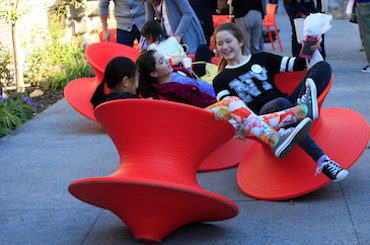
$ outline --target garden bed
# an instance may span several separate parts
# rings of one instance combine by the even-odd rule
[[[33,99],[36,103],[37,101],[37,113],[39,113],[43,111],[64,97],[64,93],[63,91],[59,91],[45,90],[43,95],[37,97],[33,97]],[[32,90],[29,91],[32,92]]]

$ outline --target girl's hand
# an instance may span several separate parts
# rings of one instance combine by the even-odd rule
[[[174,38],[178,41],[176,42],[181,43],[181,37],[177,35],[174,35]]]
[[[315,39],[319,40],[315,43],[317,44],[311,46],[311,50],[315,51],[315,50],[319,49],[320,46],[322,41],[321,35],[319,35],[315,37],[317,38]],[[307,36],[305,36],[302,40],[304,43],[306,40]]]
[[[224,117],[222,113],[223,112],[221,112],[217,110],[216,111],[212,111],[214,112],[215,120],[217,121],[221,121]]]

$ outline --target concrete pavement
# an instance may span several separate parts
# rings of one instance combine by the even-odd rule
[[[119,159],[115,146],[99,125],[85,118],[73,109],[66,101],[62,99],[17,130],[13,136],[0,138],[0,245],[26,245],[54,244],[72,245],[119,244],[139,244],[119,218],[110,212],[82,202],[68,193],[67,186],[74,180],[86,177],[108,175],[117,169]],[[302,244],[326,244],[363,245],[370,244],[370,152],[369,147],[350,170],[350,175],[340,183],[331,183],[318,190],[306,195],[292,200],[276,202],[260,201],[245,196],[239,189],[236,182],[236,168],[222,171],[199,173],[197,177],[201,187],[224,196],[234,201],[240,207],[240,212],[235,218],[219,222],[189,224],[179,229],[168,236],[161,244],[273,244],[277,245]],[[358,51],[361,45],[357,25],[350,23],[346,20],[332,20],[333,27],[326,35],[327,61],[332,65],[334,76],[334,83],[322,107],[345,107],[359,112],[370,122],[370,75],[360,72],[366,64],[365,54]],[[277,18],[285,56],[290,54],[290,25],[287,15],[279,14]],[[265,43],[266,51],[271,51],[271,44]],[[278,45],[275,41],[275,46],[278,51]]]

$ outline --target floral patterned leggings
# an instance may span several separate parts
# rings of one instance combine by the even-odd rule
[[[263,141],[263,142],[268,143],[272,135],[277,132],[278,129],[293,123],[297,122],[297,119],[293,112],[293,108],[286,109],[282,111],[272,113],[263,115],[256,115],[253,111],[249,109],[243,101],[238,97],[233,96],[220,101],[213,104],[205,108],[206,109],[220,115],[229,121],[235,129],[235,136],[244,140],[250,133]]]

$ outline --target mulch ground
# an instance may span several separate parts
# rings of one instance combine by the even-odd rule
[[[37,112],[39,113],[43,111],[64,97],[64,92],[62,91],[57,91],[45,90],[43,95],[37,97],[33,97],[33,100],[38,104],[37,108]]]

